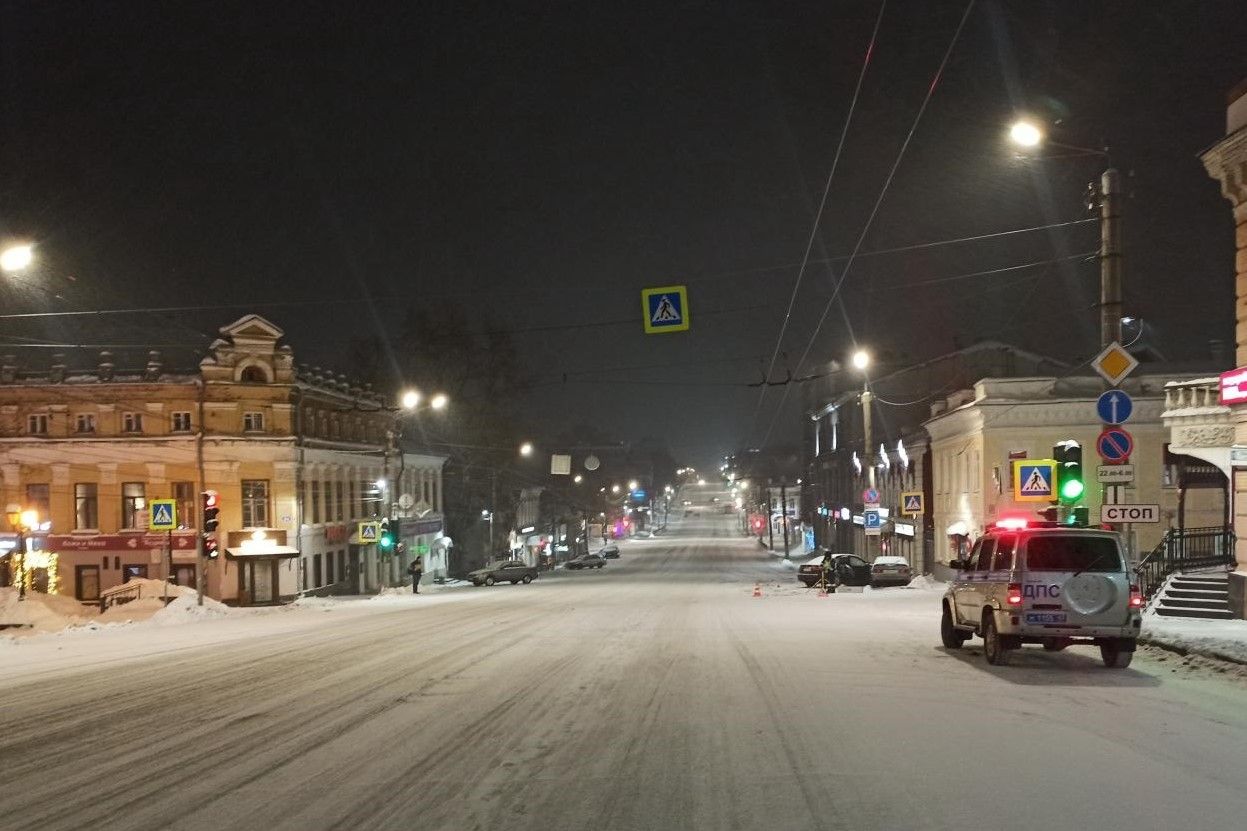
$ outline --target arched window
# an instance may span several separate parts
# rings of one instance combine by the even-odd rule
[[[239,377],[240,382],[245,383],[267,383],[267,375],[262,367],[255,365],[250,365],[243,368]]]

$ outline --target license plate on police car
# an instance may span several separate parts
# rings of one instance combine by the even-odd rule
[[[1063,613],[1027,613],[1025,616],[1025,622],[1029,624],[1062,624],[1067,622],[1067,614]]]

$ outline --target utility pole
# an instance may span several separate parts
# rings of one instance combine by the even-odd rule
[[[773,551],[774,547],[774,505],[772,489],[768,481],[767,492],[767,518],[769,533],[769,549]]]
[[[1098,193],[1098,204],[1100,216],[1101,242],[1100,256],[1101,284],[1101,346],[1106,347],[1115,341],[1120,342],[1121,334],[1123,268],[1121,203],[1122,199],[1120,175],[1116,168],[1110,167],[1102,173]]]
[[[781,481],[781,520],[783,523],[783,532],[784,554],[785,560],[788,556],[789,548],[789,535],[786,488],[786,479]]]
[[[876,470],[873,457],[872,424],[872,405],[873,396],[868,387],[868,383],[864,382],[861,397],[864,438],[864,463],[867,469],[867,480],[870,490],[876,489]],[[863,525],[863,559],[869,562],[871,558],[871,541]]]

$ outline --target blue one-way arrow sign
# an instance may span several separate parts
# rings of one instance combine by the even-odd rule
[[[1133,409],[1133,402],[1129,395],[1116,388],[1105,392],[1099,396],[1096,406],[1099,419],[1106,424],[1115,425],[1123,424],[1131,417]]]

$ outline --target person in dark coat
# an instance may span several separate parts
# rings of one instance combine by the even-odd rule
[[[408,570],[410,575],[412,576],[413,594],[418,594],[418,586],[423,573],[422,562],[422,558],[418,554],[411,563]]]

